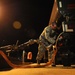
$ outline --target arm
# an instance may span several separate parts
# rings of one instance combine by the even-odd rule
[[[49,42],[53,44],[55,43],[55,36],[53,37],[50,36],[51,32],[50,33],[51,29],[50,27],[46,27],[45,30],[45,37],[48,41]]]

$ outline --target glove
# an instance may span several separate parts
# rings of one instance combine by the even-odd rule
[[[49,50],[51,49],[53,45],[51,44],[46,47],[48,51]]]
[[[61,35],[58,40],[61,41],[63,38]]]

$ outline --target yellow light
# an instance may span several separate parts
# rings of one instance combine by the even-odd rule
[[[13,27],[16,29],[20,29],[21,27],[21,23],[19,21],[15,21],[13,24]]]
[[[0,19],[1,21],[2,11],[2,7],[0,2]]]
[[[0,4],[0,22],[3,21],[4,15],[4,6],[1,2]]]

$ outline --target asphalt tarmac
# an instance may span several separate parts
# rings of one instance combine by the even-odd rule
[[[0,71],[0,75],[75,75],[75,65],[71,65],[69,68],[68,66],[64,67],[63,65],[56,65],[56,67],[52,67],[51,65],[49,66],[48,66],[41,68],[15,68],[10,70],[4,71]],[[31,65],[35,65],[37,64],[33,64]]]

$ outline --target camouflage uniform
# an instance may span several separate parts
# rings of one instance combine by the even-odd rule
[[[46,26],[48,27],[45,27],[39,38],[40,41],[46,46],[52,45],[51,46],[51,48],[54,43],[55,45],[55,42],[57,35],[56,31],[52,29],[50,25]],[[42,44],[39,44],[38,49],[38,51],[37,58],[35,59],[40,60],[44,57],[46,49],[45,48]],[[51,56],[53,52],[51,51],[49,51],[48,54],[48,59],[51,59]],[[51,50],[51,49],[50,48],[50,50]]]

